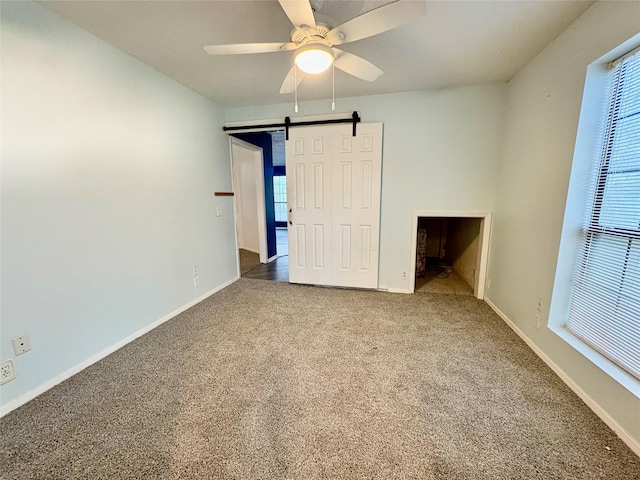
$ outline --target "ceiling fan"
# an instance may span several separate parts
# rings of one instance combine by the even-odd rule
[[[426,1],[398,0],[367,12],[335,27],[331,19],[319,14],[315,15],[310,0],[279,0],[280,5],[289,19],[295,27],[291,33],[289,42],[281,43],[253,43],[204,46],[204,50],[211,55],[249,54],[296,50],[294,66],[289,71],[280,89],[281,94],[293,92],[304,78],[305,74],[320,74],[332,65],[341,70],[358,78],[372,82],[382,75],[382,70],[363,58],[334,47],[367,38],[398,27],[426,13]]]

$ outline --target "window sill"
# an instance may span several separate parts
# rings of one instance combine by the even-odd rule
[[[550,330],[552,331],[566,342],[620,384],[637,398],[640,398],[640,381],[609,360],[597,351],[569,332],[563,327],[549,325]]]

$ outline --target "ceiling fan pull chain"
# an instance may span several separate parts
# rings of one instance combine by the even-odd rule
[[[294,62],[294,112],[298,114],[298,108],[297,89],[297,83],[298,85],[297,78],[297,67]]]
[[[335,111],[335,62],[332,62],[332,111]]]

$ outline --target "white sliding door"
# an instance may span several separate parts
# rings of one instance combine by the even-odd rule
[[[289,257],[290,282],[298,283],[368,288],[378,288],[378,270],[382,127],[382,123],[358,124],[356,137],[352,137],[352,126],[348,124],[331,126],[296,127],[290,130],[286,148],[287,181],[289,220]]]
[[[324,127],[314,127],[290,129],[290,139],[286,142],[286,162],[289,254],[289,277],[291,283],[321,284],[330,285],[331,275],[331,165],[332,143],[331,130]]]
[[[381,165],[382,123],[359,124],[357,128],[357,136],[353,138],[351,125],[342,125],[334,128],[332,164],[333,179],[332,184],[332,276],[331,285],[367,288],[378,288],[378,278]]]

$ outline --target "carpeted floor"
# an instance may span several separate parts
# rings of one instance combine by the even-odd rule
[[[244,275],[262,264],[260,262],[259,254],[242,249],[239,249],[240,270],[241,276]]]
[[[431,293],[450,294],[474,296],[473,288],[454,270],[449,272],[445,272],[439,270],[428,270],[423,278],[416,278],[414,293]]]
[[[408,295],[311,287],[242,279],[10,414],[0,421],[0,474],[3,479],[122,479],[126,478],[205,479],[640,479],[640,461],[532,352],[489,308],[473,297],[428,294]]]

